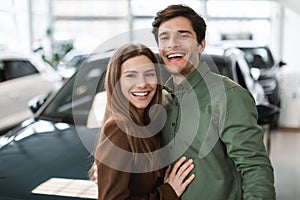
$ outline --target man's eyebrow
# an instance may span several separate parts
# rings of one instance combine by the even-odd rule
[[[191,31],[187,30],[179,30],[176,32],[183,33],[187,33],[192,34]]]
[[[152,68],[145,71],[146,72],[150,72],[155,71],[155,68]]]
[[[192,34],[192,32],[188,30],[178,30],[174,31],[174,32],[181,33],[185,33]],[[168,30],[164,31],[158,34],[158,36],[165,35],[169,32],[171,32],[173,31],[166,31]]]

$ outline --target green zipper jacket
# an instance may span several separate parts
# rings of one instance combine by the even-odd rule
[[[167,119],[163,131],[163,144],[169,148],[169,162],[173,162],[183,155],[194,160],[195,167],[192,173],[196,175],[195,179],[188,187],[181,198],[184,200],[221,200],[260,199],[275,199],[274,178],[272,165],[271,164],[263,142],[263,133],[261,128],[257,123],[257,112],[254,99],[248,91],[226,77],[215,74],[211,72],[206,64],[202,64],[180,84],[172,94],[173,99],[169,106]],[[168,80],[167,86],[172,82],[172,80]]]

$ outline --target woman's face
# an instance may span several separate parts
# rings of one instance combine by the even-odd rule
[[[137,56],[129,59],[124,62],[121,66],[121,76],[120,80],[121,88],[123,94],[129,101],[132,105],[139,109],[143,109],[147,107],[151,101],[156,91],[157,87],[157,77],[155,69],[155,66],[149,58],[144,55],[140,55],[142,56]]]

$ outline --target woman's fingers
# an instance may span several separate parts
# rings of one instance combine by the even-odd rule
[[[182,187],[185,188],[194,180],[195,176],[195,174],[193,174],[187,178],[182,184]]]
[[[191,171],[194,167],[193,161],[194,160],[190,159],[188,161],[181,165],[176,174],[177,177],[180,178],[184,179]]]
[[[165,182],[167,182],[168,181],[171,169],[171,165],[169,165],[166,170],[165,172],[164,181]]]
[[[185,162],[186,158],[185,156],[184,156],[180,158],[175,164],[172,170],[171,175],[175,175],[174,176],[176,175],[178,170],[183,163]]]
[[[181,195],[189,184],[194,180],[195,176],[194,174],[193,174],[189,176],[190,172],[192,171],[194,167],[193,160],[191,159],[190,158],[187,162],[185,157],[184,156],[178,160],[175,164],[172,170],[171,170],[170,165],[166,171],[165,178],[165,182],[168,183],[169,183],[176,193],[178,197],[181,196]]]

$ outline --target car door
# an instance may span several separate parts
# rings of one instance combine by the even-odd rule
[[[1,78],[0,87],[0,106],[1,110],[0,115],[0,130],[2,130],[12,126],[17,123],[25,119],[31,115],[31,112],[28,107],[27,104],[30,99],[38,95],[45,95],[53,89],[51,84],[47,80],[43,78],[41,74],[28,60],[22,59],[14,59],[12,60],[4,60],[0,61]]]
[[[235,64],[235,68],[237,73],[238,81],[239,84],[250,92],[254,98],[256,103],[256,105],[267,103],[268,103],[265,93],[262,86],[257,82],[255,82],[251,75],[249,66],[247,62],[242,55],[237,55],[236,63]]]

